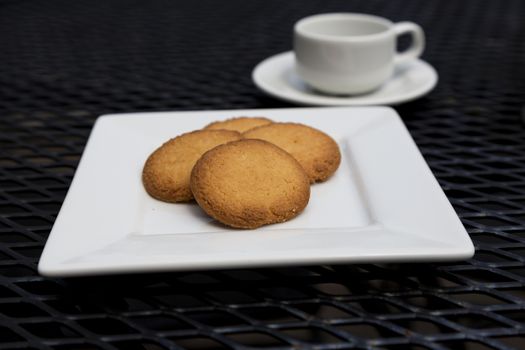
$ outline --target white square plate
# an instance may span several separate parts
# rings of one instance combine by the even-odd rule
[[[457,260],[472,257],[474,250],[471,240],[398,115],[393,109],[385,107],[343,107],[339,108],[314,108],[144,113],[101,116],[96,122],[68,193],[49,237],[39,264],[39,273],[49,276],[67,276],[154,271],[228,268],[301,264],[361,263],[435,261]],[[309,204],[301,215],[286,223],[267,226],[254,230],[232,230],[216,224],[194,203],[170,204],[155,200],[148,196],[141,183],[141,172],[145,160],[151,152],[168,139],[185,132],[201,128],[212,121],[241,115],[248,116],[264,115],[276,121],[290,121],[308,124],[329,134],[338,142],[343,155],[340,167],[334,176],[325,183],[313,185]]]

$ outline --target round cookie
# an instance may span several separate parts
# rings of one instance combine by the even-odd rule
[[[259,139],[268,141],[280,147],[292,155],[304,168],[310,179],[311,183],[324,181],[330,177],[338,168],[341,160],[341,155],[337,143],[328,135],[316,129],[305,125],[293,123],[275,123],[268,125],[259,127],[243,133],[243,137],[249,139]]]
[[[298,162],[289,154],[273,144],[260,140],[241,140],[218,146],[205,153],[194,167],[191,176],[191,189],[198,204],[210,216],[226,225],[238,228],[254,229],[263,225],[287,221],[301,213],[308,203],[310,195],[310,186],[308,177]]]
[[[193,196],[190,189],[190,177],[192,168],[200,157],[207,151],[221,144],[241,139],[239,132],[224,130],[199,130],[181,135],[166,142],[152,153],[146,161],[143,169],[142,178],[143,183],[146,190],[151,196],[162,201],[169,202],[179,202],[192,200]]]
[[[221,121],[217,121],[208,125],[203,129],[221,129],[237,131],[241,133],[260,126],[267,125],[273,123],[273,121],[267,118],[263,117],[237,117]]]

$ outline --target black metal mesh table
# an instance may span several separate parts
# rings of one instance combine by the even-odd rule
[[[518,0],[498,1],[259,1],[0,1],[0,349],[240,349],[254,347],[337,349],[451,349],[472,350],[525,348],[525,128],[522,121],[525,101],[525,3]],[[62,280],[39,277],[36,271],[38,259],[71,180],[95,118],[102,113],[135,111],[291,107],[259,93],[249,80],[252,67],[265,57],[290,49],[292,24],[308,14],[335,11],[366,12],[420,23],[427,33],[428,47],[424,56],[440,73],[440,84],[430,95],[397,108],[474,241],[478,252],[472,260],[451,264],[319,266],[188,273],[171,273]]]

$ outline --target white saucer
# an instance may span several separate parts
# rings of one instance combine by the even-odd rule
[[[428,93],[434,88],[438,80],[437,72],[431,65],[419,59],[396,68],[393,76],[378,89],[368,94],[349,96],[337,96],[325,95],[309,88],[299,77],[295,70],[295,62],[294,53],[290,51],[270,57],[258,64],[252,72],[252,78],[256,86],[266,93],[276,98],[301,105],[330,106],[392,105],[415,99]]]

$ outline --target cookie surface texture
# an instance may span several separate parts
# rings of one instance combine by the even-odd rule
[[[287,221],[301,213],[308,203],[310,195],[310,186],[308,177],[298,162],[289,154],[273,144],[260,140],[241,140],[219,146],[205,153],[197,163],[193,169],[191,177],[191,188],[197,202],[207,214],[226,225],[237,228],[253,229],[263,225]]]
[[[263,117],[237,117],[221,121],[217,121],[210,124],[205,127],[205,129],[221,129],[237,131],[241,133],[260,126],[271,124],[273,121],[267,118]]]
[[[280,147],[292,155],[301,164],[308,175],[312,183],[325,181],[336,171],[340,164],[341,158],[341,154],[337,143],[328,135],[316,129],[305,125],[293,123],[275,123],[268,125],[259,127],[243,133],[243,138],[254,139],[261,139],[272,143]]]
[[[142,178],[143,183],[146,190],[151,196],[162,201],[169,202],[180,202],[193,200],[193,196],[190,189],[190,179],[191,171],[193,167],[202,154],[216,146],[232,141],[239,140],[241,137],[239,133],[234,131],[220,130],[199,130],[192,132],[183,134],[168,141],[154,151],[146,161],[143,169]]]

